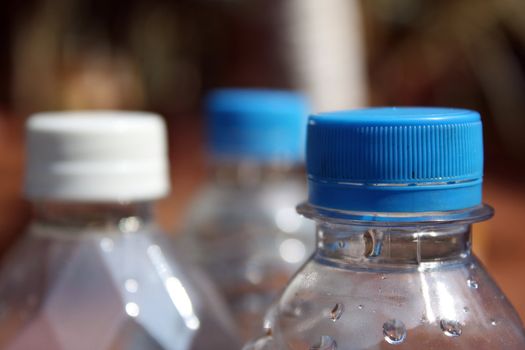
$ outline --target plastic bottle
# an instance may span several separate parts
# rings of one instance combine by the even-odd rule
[[[309,349],[354,350],[369,349],[484,350],[501,349],[512,350],[525,349],[525,334],[519,316],[471,251],[471,229],[473,223],[488,219],[494,211],[482,202],[482,127],[479,114],[470,110],[435,108],[378,108],[313,115],[309,120],[307,150],[309,201],[299,207],[299,212],[316,221],[318,246],[314,255],[291,281],[275,306],[267,314],[265,336],[247,345],[245,350],[262,349],[297,350]]]
[[[287,281],[313,251],[314,239],[314,226],[295,212],[296,202],[306,199],[306,181],[303,174],[304,136],[306,129],[307,108],[304,98],[297,94],[285,91],[246,89],[224,89],[212,92],[207,101],[208,132],[211,167],[210,180],[196,198],[190,209],[182,240],[197,262],[212,277],[227,300],[245,339],[255,336],[260,328],[264,312]]]
[[[0,348],[8,350],[46,349],[91,350],[139,350],[236,349],[237,344],[228,321],[227,310],[209,288],[209,284],[181,262],[169,239],[159,232],[152,215],[152,203],[169,193],[167,153],[164,122],[153,113],[109,112],[71,112],[38,114],[29,119],[27,125],[27,160],[25,195],[33,204],[34,216],[23,238],[7,255],[0,271]]]

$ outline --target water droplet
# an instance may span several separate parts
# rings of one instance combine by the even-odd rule
[[[389,320],[383,324],[383,330],[384,338],[388,343],[393,344],[399,344],[403,342],[406,338],[406,328],[403,322],[395,319],[391,319],[393,320]]]
[[[332,337],[328,336],[321,336],[320,341],[310,347],[310,350],[335,350],[337,349],[337,345],[335,341]]]
[[[270,317],[266,316],[266,317],[263,321],[263,328],[266,329],[270,329],[272,326],[272,320],[271,322]]]
[[[386,276],[385,275],[381,275],[381,280],[385,280],[386,278]]]
[[[475,269],[476,266],[475,263],[470,263],[469,267],[471,270]]]
[[[356,307],[360,310],[362,310],[364,307],[364,305],[361,304]]]
[[[490,324],[493,326],[495,326],[499,323],[494,319],[490,319]]]
[[[330,312],[330,319],[334,322],[335,322],[340,319],[344,311],[344,305],[341,303],[337,303],[332,309]]]
[[[265,333],[265,335],[270,336],[273,334],[273,329],[272,331],[273,325],[273,317],[276,309],[272,308],[267,312],[263,321],[263,329]]]
[[[461,325],[458,321],[442,319],[440,322],[440,326],[445,335],[449,336],[450,337],[456,337],[461,335],[462,334],[462,330]]]
[[[339,248],[344,248],[346,245],[345,241],[341,240],[337,242],[339,243],[338,244]]]
[[[474,289],[478,289],[479,286],[477,281],[476,281],[472,279],[468,279],[467,282],[468,287]]]
[[[428,324],[429,322],[429,321],[426,315],[423,315],[420,320],[422,324]]]
[[[467,313],[471,310],[469,308],[465,306],[464,308],[463,306],[463,312],[466,313]]]

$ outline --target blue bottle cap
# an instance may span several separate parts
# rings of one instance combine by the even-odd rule
[[[446,108],[375,108],[317,114],[310,117],[308,125],[307,154],[307,166],[309,186],[309,202],[312,206],[348,211],[396,213],[405,212],[422,212],[460,210],[480,205],[483,168],[482,126],[479,113],[470,110]]]
[[[304,161],[304,147],[308,109],[306,99],[300,94],[288,91],[256,89],[220,89],[212,92],[208,97],[207,104],[209,150],[214,160],[220,161],[224,160],[229,161],[250,160],[264,163],[275,162],[295,163]]]

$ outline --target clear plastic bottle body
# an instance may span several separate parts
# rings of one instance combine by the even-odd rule
[[[258,165],[245,163],[218,166],[214,171],[213,180],[203,190],[193,204],[182,238],[184,245],[190,249],[191,255],[212,278],[227,300],[245,339],[255,336],[261,327],[264,313],[289,279],[299,268],[313,251],[314,243],[314,224],[295,213],[295,204],[305,198],[305,181],[299,170],[294,168],[271,168]]]
[[[246,346],[246,350],[344,349],[349,350],[398,348],[403,349],[452,349],[456,350],[525,349],[525,333],[519,317],[504,295],[471,252],[471,225],[475,218],[455,222],[439,221],[388,223],[361,222],[354,220],[332,220],[317,216],[318,249],[312,258],[291,281],[279,300],[266,316],[266,336]]]
[[[169,239],[157,230],[152,222],[148,204],[112,205],[93,205],[46,203],[37,206],[36,217],[25,236],[5,258],[0,274],[0,299],[2,303],[0,318],[0,348],[8,350],[23,349],[102,349],[128,350],[135,349],[162,349],[179,350],[220,348],[233,349],[238,346],[226,311],[220,300],[210,289],[210,285],[180,259],[180,255]]]

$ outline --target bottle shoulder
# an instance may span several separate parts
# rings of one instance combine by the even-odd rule
[[[493,349],[497,348],[522,349],[525,345],[525,335],[521,321],[507,299],[480,265],[474,259],[470,263],[451,265],[445,268],[423,270],[373,271],[334,268],[311,260],[291,281],[272,311],[268,315],[268,323],[272,325],[272,336],[279,349],[282,344],[296,344],[289,349],[300,349],[315,345],[323,335],[328,336],[340,347],[351,349],[378,349],[385,345],[401,343],[408,349]]]
[[[15,322],[22,313],[37,329],[23,328],[6,335],[6,339],[22,338],[21,334],[28,334],[24,338],[32,336],[45,340],[45,335],[35,333],[42,327],[41,320],[51,316],[50,327],[66,327],[71,334],[78,334],[77,340],[88,341],[99,325],[115,330],[126,328],[130,324],[140,324],[145,333],[144,337],[151,339],[167,348],[174,342],[190,344],[196,340],[203,329],[217,328],[224,333],[223,339],[233,340],[232,324],[219,297],[202,275],[193,272],[193,268],[182,259],[168,237],[157,231],[121,235],[98,235],[65,239],[47,236],[31,235],[25,237],[11,252],[3,264],[0,275],[0,297],[8,311],[0,317],[0,329]],[[162,322],[156,321],[159,314],[163,315]],[[123,336],[119,333],[105,335],[118,337]],[[98,349],[106,347],[99,343]]]

